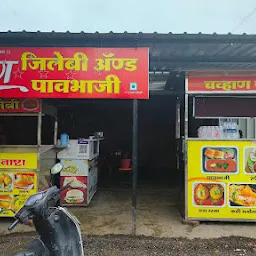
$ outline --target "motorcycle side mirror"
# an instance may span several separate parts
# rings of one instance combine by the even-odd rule
[[[64,167],[62,163],[58,163],[56,164],[52,167],[50,172],[51,172],[52,175],[55,175],[61,172],[63,168]]]

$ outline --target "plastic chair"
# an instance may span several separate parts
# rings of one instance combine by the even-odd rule
[[[121,159],[121,168],[120,166],[119,171],[130,171],[134,170],[132,168],[132,160],[130,159]]]

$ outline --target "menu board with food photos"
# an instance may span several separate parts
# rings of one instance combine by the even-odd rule
[[[252,141],[220,141],[188,140],[187,178],[186,182],[187,188],[187,218],[194,220],[231,220],[238,221],[247,220],[256,221],[256,142]]]
[[[36,172],[32,171],[27,172],[23,171],[18,171],[2,170],[0,173],[0,217],[4,216],[9,217],[14,216],[15,212],[16,212],[22,207],[29,196],[37,192],[37,176]]]

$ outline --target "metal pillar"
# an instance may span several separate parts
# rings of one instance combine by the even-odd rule
[[[187,140],[189,136],[189,96],[186,90],[185,94],[185,98],[184,107],[185,107],[184,112],[184,131],[183,152],[184,158],[185,176],[185,219],[187,219],[188,215],[188,183],[187,185],[188,179],[188,171],[187,156],[188,152],[187,151],[188,149],[187,144]],[[188,79],[186,77],[185,83],[185,87],[187,91],[188,85]]]
[[[133,100],[133,120],[132,139],[132,160],[133,172],[132,191],[132,219],[133,223],[132,232],[133,235],[136,235],[136,227],[137,207],[137,187],[138,167],[138,100],[134,99],[136,100]]]
[[[55,118],[54,125],[54,146],[57,146],[57,142],[58,130],[58,122],[57,118]]]
[[[37,133],[37,146],[41,146],[41,142],[42,130],[42,114],[41,110],[38,114]]]

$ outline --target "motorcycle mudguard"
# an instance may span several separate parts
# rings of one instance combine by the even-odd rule
[[[32,252],[20,252],[18,253],[10,255],[12,256],[34,256],[36,255]]]
[[[49,256],[49,253],[47,249],[44,245],[40,239],[33,239],[28,246],[28,250],[25,252],[21,252],[11,255],[14,256]]]
[[[34,222],[37,231],[40,236],[40,238],[44,244],[48,249],[50,256],[82,256],[84,255],[83,251],[82,240],[79,224],[74,216],[73,216],[67,211],[63,208],[57,207],[46,220],[42,220],[38,222]]]

